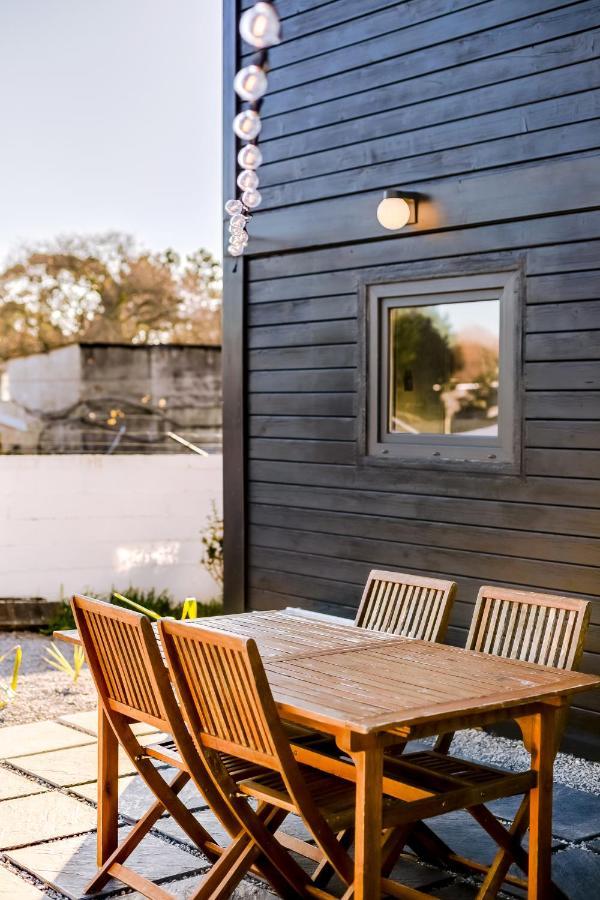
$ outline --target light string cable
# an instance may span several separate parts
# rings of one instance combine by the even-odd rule
[[[240,195],[225,204],[225,212],[230,216],[228,254],[235,257],[242,255],[249,241],[247,226],[252,217],[252,212],[260,205],[262,198],[258,189],[259,183],[258,171],[263,159],[258,140],[262,125],[260,114],[264,96],[268,87],[268,62],[269,48],[281,42],[281,24],[273,2],[257,2],[240,16],[239,32],[243,41],[257,50],[250,63],[239,70],[234,78],[234,89],[240,100],[247,104],[233,119],[233,132],[244,144],[239,151],[237,160],[240,171],[236,178]]]

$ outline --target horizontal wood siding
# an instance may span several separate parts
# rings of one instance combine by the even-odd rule
[[[256,610],[297,604],[353,617],[370,568],[387,568],[457,580],[459,588],[449,634],[450,642],[464,644],[476,594],[482,582],[553,591],[594,600],[583,668],[600,673],[600,4],[595,0],[369,0],[279,0],[285,40],[272,51],[268,93],[263,108],[261,188],[264,204],[251,223],[244,292],[246,383],[245,517],[247,532],[247,606]],[[523,328],[523,468],[516,476],[364,464],[357,445],[360,362],[358,287],[367,279],[428,278],[516,266],[526,274]],[[394,236],[378,227],[374,210],[382,189],[401,186],[424,194],[417,224]],[[588,735],[600,724],[600,694],[579,698],[569,738],[589,750]]]

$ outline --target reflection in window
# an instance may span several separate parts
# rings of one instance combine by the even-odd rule
[[[499,300],[483,300],[430,305],[393,307],[389,309],[388,333],[389,337],[388,433],[423,434],[460,434],[466,437],[496,437],[498,433],[498,404],[500,307]]]

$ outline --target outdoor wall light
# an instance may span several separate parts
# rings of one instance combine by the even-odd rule
[[[377,210],[377,218],[380,224],[385,228],[389,230],[398,230],[402,228],[407,224],[416,222],[416,204],[414,196],[405,194],[397,190],[385,190],[383,198],[379,204]]]

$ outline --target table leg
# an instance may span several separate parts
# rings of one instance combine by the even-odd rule
[[[551,894],[552,791],[553,787],[553,763],[555,755],[556,731],[556,712],[554,707],[544,707],[531,717],[530,741],[531,767],[537,774],[537,784],[530,794],[530,825],[528,891],[528,900],[546,900]]]
[[[351,752],[356,768],[356,808],[355,831],[355,870],[354,897],[358,900],[379,900],[381,891],[382,799],[383,750],[378,743],[366,749]]]
[[[97,820],[97,863],[100,868],[117,847],[118,841],[118,741],[100,705],[98,711],[98,797]]]

